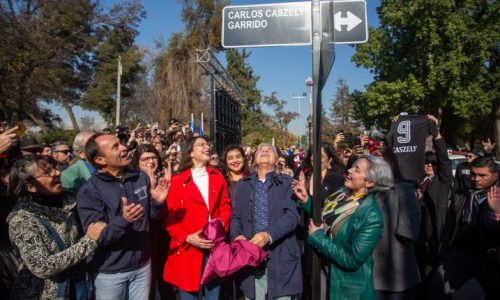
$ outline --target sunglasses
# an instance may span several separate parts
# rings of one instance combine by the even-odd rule
[[[70,150],[56,150],[53,152],[57,152],[62,153],[66,155],[68,155],[66,154],[73,152]]]
[[[425,160],[425,164],[428,164],[437,165],[437,162],[432,160]]]
[[[477,156],[473,155],[469,155],[471,154],[465,156],[468,158],[474,158]]]

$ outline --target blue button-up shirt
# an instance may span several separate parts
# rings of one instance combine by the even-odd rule
[[[266,174],[265,182],[258,179],[258,175],[256,173],[256,179],[255,194],[254,217],[254,222],[255,232],[260,232],[265,230],[268,226],[268,195],[267,191],[271,185],[271,182],[274,172],[270,172]]]

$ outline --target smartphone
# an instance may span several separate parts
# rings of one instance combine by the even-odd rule
[[[19,116],[15,111],[12,116],[9,128],[18,127],[18,128],[15,132],[16,136],[19,137],[25,133],[27,129],[26,128],[26,127]]]

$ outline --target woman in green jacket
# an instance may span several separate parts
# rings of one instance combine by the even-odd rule
[[[329,284],[328,293],[330,299],[346,299],[350,300],[361,299],[375,299],[372,270],[373,266],[372,252],[377,244],[383,229],[383,218],[380,210],[375,200],[375,193],[390,189],[393,184],[393,176],[389,165],[378,156],[362,155],[347,172],[343,188],[329,196],[324,202],[321,217],[323,223],[321,227],[317,227],[311,222],[309,226],[309,236],[307,241],[330,261]],[[293,186],[296,194],[300,200],[300,204],[306,212],[311,213],[311,197],[307,195],[303,180],[294,182]]]

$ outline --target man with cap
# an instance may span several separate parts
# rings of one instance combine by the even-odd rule
[[[20,137],[20,145],[21,151],[23,156],[36,155],[41,155],[44,145],[42,144],[37,143],[37,142],[33,137],[25,135],[24,135]]]

